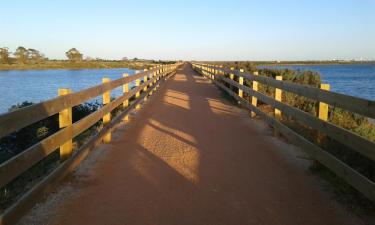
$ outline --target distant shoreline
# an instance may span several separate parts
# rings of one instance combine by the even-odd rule
[[[122,61],[85,61],[74,63],[67,61],[48,61],[43,63],[37,64],[0,64],[0,71],[21,70],[19,71],[30,70],[62,70],[64,69],[69,70],[92,69],[104,69],[125,68],[137,70],[143,69],[157,65],[157,62],[145,61],[136,61],[132,62]]]
[[[318,65],[316,66],[329,65],[375,65],[375,62],[371,61],[369,62],[359,62],[341,63],[317,63],[319,62],[315,63],[261,63],[256,65],[269,66],[307,66],[312,65],[310,66]]]
[[[125,66],[107,67],[33,67],[16,67],[18,66],[12,67],[1,67],[0,65],[0,71],[18,71],[37,70],[75,70],[94,69],[116,69],[125,68],[129,69],[136,70],[144,69],[146,67],[133,67]]]

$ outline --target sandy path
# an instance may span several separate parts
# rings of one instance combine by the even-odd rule
[[[186,65],[155,94],[151,98],[124,130],[119,130],[114,141],[107,146],[107,153],[103,156],[90,176],[74,178],[74,194],[62,201],[54,216],[49,219],[49,224],[66,225],[74,224],[107,225],[127,224],[152,225],[158,224],[191,225],[200,224],[204,225],[279,224],[297,225],[306,224],[348,224],[349,219],[322,193],[314,179],[279,152],[288,145],[272,140],[269,130],[259,127],[255,121],[249,119],[247,112],[232,105],[223,99],[218,89],[208,81],[194,73],[190,66]]]

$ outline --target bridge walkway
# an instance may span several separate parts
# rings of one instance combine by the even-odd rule
[[[55,213],[49,214],[46,224],[101,224],[143,224],[209,225],[230,224],[312,224],[347,224],[351,221],[322,189],[317,180],[306,171],[305,161],[289,151],[293,146],[272,137],[272,133],[261,121],[249,119],[249,113],[235,106],[208,80],[195,73],[189,65],[185,65],[155,93],[130,120],[126,125],[122,125],[114,134],[113,142],[105,145],[100,156],[93,156],[94,167],[82,173],[85,169],[80,168],[67,184],[73,191],[62,198],[48,210]]]

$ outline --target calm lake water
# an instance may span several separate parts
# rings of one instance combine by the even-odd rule
[[[262,66],[268,68],[286,68],[298,70],[311,70],[319,72],[321,76],[323,83],[329,83],[332,91],[354,96],[371,100],[375,100],[375,64],[353,64],[351,65],[304,65],[282,66]]]
[[[94,69],[72,70],[36,70],[22,71],[18,70],[6,71],[0,71],[0,114],[7,112],[12,105],[26,101],[30,101],[35,103],[56,97],[58,88],[71,88],[74,92],[100,84],[101,84],[103,77],[107,77],[112,80],[121,78],[123,73],[127,73],[132,76],[136,71],[125,68],[114,69]],[[111,92],[111,96],[119,96],[122,92],[122,87],[120,87]],[[101,100],[101,97],[99,97],[93,100]]]

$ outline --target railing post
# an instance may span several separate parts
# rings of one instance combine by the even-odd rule
[[[282,99],[282,90],[278,88],[275,88],[275,99],[276,101],[280,101],[281,103]],[[275,107],[274,110],[274,115],[276,120],[280,121],[281,119],[281,111]],[[276,136],[280,136],[280,134],[275,128],[274,130],[274,135]],[[276,80],[282,81],[282,76],[276,76]]]
[[[136,79],[135,83],[135,87],[139,87],[140,85],[140,79]],[[140,96],[140,91],[136,92],[135,98],[139,98]]]
[[[230,79],[233,80],[234,80],[234,74],[232,73],[230,73],[229,76]],[[230,91],[231,89],[233,91],[234,88],[232,87],[234,86],[229,84]],[[232,67],[230,69],[231,71],[235,71],[233,70],[236,68]]]
[[[328,111],[329,107],[328,104],[327,104],[323,102],[319,102],[319,110],[318,115],[319,119],[324,120],[322,121],[327,121],[328,119]],[[324,138],[324,134],[320,133],[318,133],[317,142],[318,144],[322,144],[323,138]],[[330,89],[330,85],[328,84],[321,84],[320,87],[320,89],[329,91]]]
[[[242,85],[244,84],[244,78],[241,76],[239,76],[239,84]],[[238,93],[239,97],[243,98],[243,90],[239,88],[238,91]],[[242,69],[240,69],[240,72],[242,73],[245,71]]]
[[[160,66],[158,66],[158,68],[155,74],[156,76],[156,80],[155,78],[154,84],[157,84],[155,83],[158,82],[160,77],[159,78],[160,70]],[[155,92],[157,89],[157,85],[155,85],[154,89]]]
[[[149,76],[149,80],[152,80],[155,76],[155,72],[150,72]],[[151,83],[150,81],[149,88],[151,88],[155,81],[154,79]],[[150,97],[153,93],[154,89],[151,89],[149,93]],[[152,70],[156,68],[157,67],[153,67],[153,68],[150,69]]]
[[[127,83],[126,82],[123,86],[123,94],[125,94],[129,92],[129,84]],[[129,99],[126,99],[123,103],[123,107],[124,109],[128,107],[129,105]],[[128,119],[128,115],[126,115],[123,120],[124,121],[128,121],[129,117]],[[129,74],[125,73],[124,72],[123,77],[128,77],[128,75]]]
[[[109,104],[111,100],[110,97],[110,91],[107,91],[103,93],[103,105]],[[104,135],[103,140],[104,143],[109,143],[111,140],[111,129]],[[109,114],[104,115],[103,120],[103,127],[110,122],[111,118],[111,113],[107,113]],[[102,81],[103,84],[106,83],[110,82],[110,79],[108,78],[103,78]]]
[[[127,83],[126,82],[123,86],[123,94],[125,94],[129,92],[129,84]],[[123,108],[127,108],[129,105],[129,101],[128,99],[124,101],[123,104]],[[130,76],[126,73],[124,73],[123,76],[124,78]]]
[[[147,82],[148,78],[147,74],[146,74],[143,79],[144,84]],[[143,91],[147,91],[147,85],[145,85],[143,89]],[[147,72],[148,70],[149,69],[144,69],[144,72]]]
[[[319,119],[326,121],[328,120],[328,104],[327,104],[323,102],[319,102]],[[330,85],[328,84],[321,84],[320,87],[320,89],[329,91],[330,89]]]
[[[252,87],[253,91],[258,91],[258,83],[257,81],[253,81],[252,83]],[[252,96],[252,105],[255,107],[257,107],[257,98],[254,96]],[[256,115],[257,114],[253,111],[251,111],[251,117],[255,117]],[[253,74],[256,76],[260,75],[259,74],[258,71],[255,71]]]
[[[276,88],[275,91],[275,99],[276,101],[280,101],[281,103],[282,94],[282,90],[278,88]],[[275,108],[274,110],[275,118],[278,120],[282,119],[281,118],[281,111],[279,109]],[[282,76],[276,76],[276,80],[282,81]]]
[[[135,83],[135,87],[138,88],[140,85],[140,79],[136,79]],[[135,97],[136,99],[140,97],[140,91],[137,91]],[[140,104],[137,104],[135,107],[135,109],[139,109],[140,108]]]
[[[154,76],[155,72],[150,72],[148,78],[150,80],[152,80]],[[154,82],[150,82],[149,87],[152,87],[153,83]],[[150,70],[152,70],[156,67],[154,67]]]
[[[72,108],[67,108],[60,112],[59,113],[59,128],[64,128],[68,126],[72,125]],[[61,146],[60,147],[59,149],[60,153],[60,161],[63,161],[67,159],[71,156],[72,152],[73,142],[72,144],[72,139],[70,139]],[[66,95],[72,93],[72,91],[71,89],[61,88],[62,89],[58,89],[58,95],[61,96]]]

